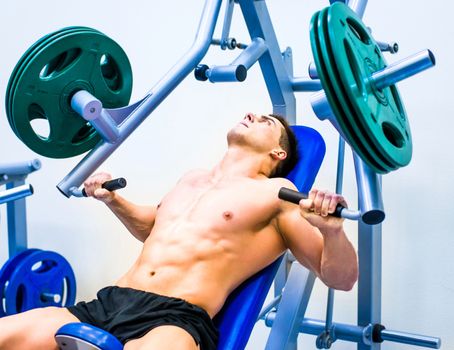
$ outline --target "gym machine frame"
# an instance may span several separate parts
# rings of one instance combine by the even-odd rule
[[[73,304],[76,296],[76,284],[74,274],[69,264],[63,256],[54,252],[28,248],[26,203],[24,198],[34,193],[31,184],[25,184],[25,180],[29,174],[41,168],[41,163],[38,159],[34,160],[14,163],[0,164],[0,186],[6,185],[6,189],[0,192],[0,204],[7,203],[7,219],[9,258],[4,265],[0,267],[0,317],[11,315],[38,307],[51,306],[68,306]]]
[[[27,234],[26,211],[26,203],[25,198],[33,193],[33,187],[25,182],[26,177],[31,173],[41,168],[41,162],[37,159],[29,161],[5,164],[0,164],[0,186],[5,185],[6,189],[0,193],[0,204],[7,203],[8,248],[9,256],[13,256],[27,249]]]
[[[318,91],[322,89],[320,81],[311,79],[317,75],[313,67],[309,69],[310,77],[293,77],[292,51],[289,47],[281,53],[266,5],[264,0],[227,0],[223,31],[221,39],[214,39],[213,34],[220,10],[222,0],[206,0],[194,43],[187,53],[177,63],[140,101],[126,107],[115,109],[103,109],[100,101],[85,91],[76,92],[71,101],[72,108],[92,124],[103,139],[56,187],[66,196],[81,196],[80,186],[154,110],[194,69],[198,79],[214,82],[232,82],[245,80],[249,67],[259,62],[273,106],[273,112],[286,116],[290,123],[295,123],[296,105],[294,91]],[[304,317],[315,279],[314,275],[295,261],[288,253],[275,280],[275,300],[260,313],[268,326],[272,327],[266,348],[271,350],[280,349],[290,350],[297,348],[297,337],[300,332],[318,335],[317,348],[329,348],[334,341],[339,339],[357,342],[359,350],[378,350],[384,340],[435,348],[440,348],[441,339],[387,330],[381,325],[381,262],[382,234],[381,221],[385,218],[381,193],[381,176],[373,172],[355,153],[354,160],[359,200],[359,210],[355,216],[359,221],[359,259],[360,275],[358,285],[358,309],[357,326],[332,323],[333,291],[329,292],[327,318],[325,322]],[[429,51],[402,61],[374,74],[371,78],[378,84],[385,87],[429,67],[432,57]],[[229,65],[208,67],[199,64],[211,45],[218,45],[223,49],[243,49],[242,53]],[[235,3],[239,4],[251,38],[251,44],[245,45],[228,36]],[[336,125],[329,106],[322,92],[312,97],[314,110],[321,120],[327,118]],[[344,140],[340,136],[337,184],[337,192],[341,192],[343,172]],[[365,10],[368,0],[352,0],[347,3],[361,18]],[[378,43],[383,51],[396,52],[397,44]],[[278,305],[277,311],[272,310]]]

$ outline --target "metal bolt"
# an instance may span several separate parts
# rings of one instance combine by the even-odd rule
[[[41,294],[41,299],[44,301],[50,301],[57,304],[60,303],[61,299],[61,297],[59,294],[47,293],[45,292]]]

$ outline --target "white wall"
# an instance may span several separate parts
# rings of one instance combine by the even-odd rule
[[[453,237],[450,222],[454,206],[453,167],[451,163],[454,142],[451,136],[454,124],[451,81],[454,72],[451,61],[453,28],[451,16],[454,6],[448,1],[409,1],[371,0],[364,19],[379,39],[399,42],[401,50],[398,57],[388,57],[390,62],[425,48],[432,48],[437,58],[437,67],[398,85],[411,121],[414,146],[413,160],[410,165],[384,177],[384,196],[387,218],[383,226],[383,322],[388,328],[443,337],[444,349],[454,349],[454,336],[450,322],[454,309]],[[101,168],[124,177],[130,182],[122,194],[134,201],[144,203],[159,201],[184,171],[193,167],[211,167],[225,151],[225,132],[247,111],[270,111],[271,106],[259,68],[253,66],[246,82],[237,85],[201,83],[189,76]],[[35,2],[2,2],[0,13],[0,100],[4,100],[9,75],[20,57],[31,44],[45,34],[69,25],[84,25],[96,28],[115,39],[129,55],[134,74],[133,101],[141,98],[191,46],[204,1],[80,1],[63,3],[58,1],[44,0]],[[29,246],[61,252],[71,263],[78,278],[78,299],[92,298],[99,287],[113,283],[133,262],[141,247],[100,203],[90,200],[66,199],[54,187],[82,157],[60,160],[42,158],[26,148],[10,130],[2,107],[0,123],[0,162],[11,162],[39,157],[43,164],[42,169],[28,178],[37,191],[28,201]],[[327,1],[268,0],[268,5],[281,47],[292,46],[296,75],[304,75],[311,59],[308,26],[312,13],[326,5]],[[317,120],[310,109],[308,94],[298,95],[298,122],[314,127],[322,133],[327,143],[328,153],[316,183],[319,188],[334,188],[337,138],[334,128]],[[354,323],[356,318],[356,289],[349,293],[336,293],[335,321]],[[306,316],[323,319],[326,306],[326,288],[317,282]],[[353,207],[357,203],[351,158],[347,156],[345,193]],[[228,63],[236,54],[213,48],[203,62],[210,64]],[[267,337],[267,327],[258,325],[247,349],[262,349]],[[249,41],[238,8],[231,33],[241,41]],[[2,220],[0,236],[0,262],[7,260],[6,226]],[[301,335],[301,348],[314,349],[315,337]],[[357,244],[355,224],[346,223],[350,239]],[[354,349],[351,343],[337,342],[332,349]],[[410,348],[405,346],[384,343],[383,349]]]

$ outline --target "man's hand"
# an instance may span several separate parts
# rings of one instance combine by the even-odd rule
[[[318,189],[312,189],[309,193],[308,198],[304,199],[299,202],[300,209],[300,213],[309,223],[318,228],[322,234],[328,233],[334,233],[342,230],[343,220],[342,218],[338,218],[328,215],[334,213],[337,205],[340,204],[347,208],[347,204],[343,196],[326,191],[316,190]]]
[[[86,194],[90,197],[90,196],[95,198],[105,203],[110,203],[114,199],[116,195],[114,191],[109,191],[101,187],[103,183],[112,179],[112,177],[109,173],[101,172],[95,174],[90,177],[84,182],[84,186]]]

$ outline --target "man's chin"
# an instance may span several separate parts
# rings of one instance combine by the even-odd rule
[[[241,132],[241,128],[239,131],[238,129],[240,128],[235,127],[229,131],[227,135],[227,139],[229,144],[236,144],[240,143],[243,144],[245,139],[245,135]]]

